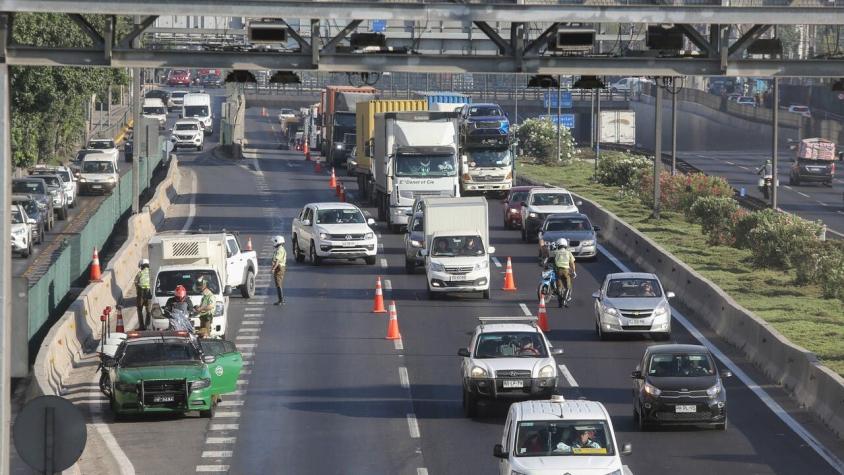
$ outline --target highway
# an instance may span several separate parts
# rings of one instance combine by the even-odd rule
[[[535,245],[521,243],[518,231],[503,230],[498,200],[490,200],[491,242],[496,248],[491,301],[459,297],[429,302],[423,273],[405,275],[401,235],[389,234],[379,222],[382,247],[377,266],[329,261],[318,268],[288,260],[284,306],[276,307],[268,269],[272,235],[281,234],[290,239],[290,220],[306,202],[336,201],[325,174],[315,174],[300,152],[279,150],[275,117],[260,117],[260,108],[248,109],[246,160],[235,162],[217,157],[211,151],[180,153],[179,162],[184,174],[196,176],[195,189],[178,197],[180,205],[194,214],[167,219],[165,229],[228,228],[251,237],[261,260],[257,299],[230,298],[228,339],[236,341],[247,362],[237,393],[226,396],[211,422],[195,416],[148,418],[114,424],[105,408],[109,428],[138,473],[169,474],[199,472],[321,474],[497,474],[491,447],[500,440],[506,409],[500,404],[483,408],[480,417],[472,421],[462,416],[458,348],[465,347],[479,316],[517,316],[536,311],[535,290],[539,275]],[[807,442],[796,434],[793,425],[804,428],[842,460],[844,452],[841,442],[755,369],[739,353],[695,320],[689,322],[748,376],[726,380],[730,426],[727,431],[681,428],[641,433],[633,429],[631,372],[651,340],[642,337],[602,343],[595,337],[591,295],[605,275],[629,263],[615,262],[603,254],[597,262],[580,264],[571,308],[549,308],[552,344],[566,351],[556,362],[566,370],[557,390],[567,398],[585,397],[603,402],[613,417],[619,443],[633,442],[633,454],[622,459],[632,473],[737,474],[840,474]],[[385,341],[386,317],[371,313],[375,278],[383,277],[388,299],[396,300],[402,340]],[[518,292],[502,292],[502,263],[511,256]],[[675,313],[672,342],[697,342]],[[789,426],[776,414],[777,408],[797,421]],[[752,391],[760,389],[770,397],[767,405]],[[343,177],[349,191],[354,192],[354,181]]]
[[[737,128],[688,111],[681,107],[678,113],[678,125],[677,144],[679,157],[706,173],[725,177],[736,189],[745,188],[748,194],[763,198],[757,187],[758,176],[755,171],[771,157],[772,130],[770,126],[748,122],[746,128]],[[844,180],[840,177],[844,164],[836,161],[837,174],[832,187],[816,184],[803,184],[794,187],[789,184],[789,170],[796,152],[788,149],[787,139],[797,139],[797,130],[781,127],[779,150],[779,208],[795,213],[806,219],[823,221],[833,231],[844,234]],[[630,102],[637,115],[637,142],[649,150],[653,150],[654,138],[653,125],[654,105]],[[671,152],[670,140],[670,101],[666,100],[663,117],[663,152]]]

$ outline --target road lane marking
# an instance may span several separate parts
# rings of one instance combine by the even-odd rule
[[[207,437],[205,444],[234,444],[236,441],[236,437]]]
[[[565,364],[561,364],[557,366],[560,370],[562,375],[566,380],[570,387],[580,387],[576,381],[569,370]]]
[[[235,383],[239,386],[245,386],[249,384],[249,380],[247,379],[238,379]]]
[[[388,266],[387,261],[385,258],[381,258],[380,261],[380,266],[383,268],[387,268]]]
[[[240,373],[242,375],[250,375],[252,372],[252,370],[250,369],[242,369]]]
[[[410,387],[409,376],[407,368],[402,366],[398,368],[401,387],[406,389]]]
[[[417,469],[417,475],[428,475],[428,471],[426,468],[422,467],[418,468]]]
[[[784,188],[788,190],[792,190],[791,186],[787,185],[783,185],[783,189]]]
[[[520,303],[519,305],[523,312],[525,316],[532,316],[532,313],[524,303]]]
[[[197,194],[197,177],[194,171],[190,170],[191,181],[190,192],[191,197],[189,203],[188,212],[189,214],[181,230],[183,232],[189,230],[193,222],[196,211],[195,199]]]
[[[100,396],[99,392],[96,392],[99,404],[94,404],[90,406],[93,425],[106,445],[109,451],[117,462],[118,466],[117,468],[120,475],[134,475],[136,472],[133,464],[117,442],[110,430],[109,425],[104,422],[101,415],[102,406],[108,402]],[[100,375],[95,373],[92,380],[92,384],[99,386]]]
[[[245,321],[241,323],[244,325],[262,325],[263,321],[264,320],[248,320],[250,321]]]
[[[239,346],[244,346],[246,345],[242,343],[238,343],[239,341],[252,340],[257,340],[261,337],[257,335],[238,335],[236,338],[236,344],[241,345]]]
[[[403,342],[401,338],[394,340],[394,346],[396,350],[402,350],[404,349]]]
[[[392,289],[392,285],[390,280],[384,280],[384,289],[388,291],[391,291]]]
[[[258,345],[255,343],[240,343],[242,344],[237,344],[238,347],[249,348],[254,348]]]
[[[239,428],[239,424],[212,424],[209,426],[209,430],[216,431],[238,430]]]
[[[203,451],[201,456],[204,458],[228,458],[232,457],[233,451]]]
[[[261,329],[257,328],[240,328],[238,331],[238,333],[257,332],[261,331]]]
[[[217,404],[219,405],[217,406],[224,407],[231,407],[242,406],[245,402],[241,400],[230,400],[226,399]]]
[[[502,265],[498,258],[493,256],[491,259],[493,263],[497,268],[501,268],[502,266]]]
[[[749,168],[745,166],[739,165],[739,169],[740,167],[741,169],[749,171],[750,170]]]
[[[834,468],[839,474],[844,475],[844,462],[828,449],[798,422],[757,383],[708,339],[680,312],[672,306],[672,316],[696,339],[703,345],[718,359],[749,389],[760,399],[765,406],[818,454]],[[598,248],[615,266],[623,272],[631,272],[629,268],[607,250],[604,246],[599,244]]]
[[[807,194],[799,191],[796,193],[806,198],[810,198],[811,197]]]
[[[407,420],[410,436],[412,438],[420,438],[420,432],[417,418],[412,412],[407,415]]]
[[[241,355],[243,359],[251,358],[254,357],[254,352],[241,352]]]
[[[236,418],[240,417],[240,412],[238,411],[217,411],[214,416],[215,420],[217,418]]]
[[[727,162],[727,164],[735,166],[735,163],[730,161],[725,161],[726,164]]]
[[[196,468],[196,472],[205,473],[229,473],[229,465],[197,465]]]

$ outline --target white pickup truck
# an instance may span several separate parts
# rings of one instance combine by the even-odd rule
[[[257,257],[255,251],[241,251],[236,235],[228,233],[203,234],[199,233],[165,233],[154,236],[148,244],[154,303],[163,307],[169,298],[173,296],[177,285],[184,285],[193,306],[201,302],[201,292],[196,283],[200,277],[205,279],[216,300],[216,308],[212,321],[211,336],[223,337],[226,332],[227,322],[228,295],[235,286],[240,289],[241,295],[247,299],[255,295],[255,276],[258,271]],[[194,326],[199,327],[199,319],[194,319]]]
[[[375,265],[378,248],[377,237],[371,227],[376,222],[371,218],[366,218],[358,207],[349,203],[331,202],[329,203],[312,203],[305,205],[293,220],[291,230],[292,249],[296,262],[304,262],[306,255],[312,265],[319,266],[323,259],[344,259],[351,260],[362,258],[369,265]]]
[[[97,152],[105,154],[112,158],[116,161],[119,159],[119,151],[116,144],[114,140],[110,139],[90,139],[87,145],[87,150],[96,150]]]

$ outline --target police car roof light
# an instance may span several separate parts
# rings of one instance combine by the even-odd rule
[[[526,323],[531,325],[536,326],[538,320],[538,316],[516,316],[512,317],[477,317],[482,327],[486,324],[497,323]]]

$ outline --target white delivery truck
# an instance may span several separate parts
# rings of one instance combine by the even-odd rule
[[[487,201],[482,197],[459,197],[455,198],[424,198],[424,228],[425,245],[419,252],[425,259],[426,276],[429,298],[434,299],[441,293],[460,292],[480,292],[485,300],[490,298],[490,277],[489,260],[495,249],[489,245],[489,235]]]
[[[168,299],[173,296],[177,285],[183,285],[186,289],[192,305],[199,305],[201,298],[201,290],[197,284],[200,277],[208,282],[208,287],[215,296],[216,307],[212,321],[211,336],[223,337],[226,333],[227,323],[228,295],[234,287],[239,287],[242,297],[249,298],[255,295],[255,280],[258,270],[256,253],[252,251],[242,251],[235,234],[222,233],[160,233],[150,239],[148,246],[151,282],[153,289],[154,304],[163,307]],[[193,318],[194,327],[199,327],[199,318]]]
[[[193,118],[199,120],[203,127],[206,135],[213,133],[213,118],[210,95],[206,93],[189,93],[184,96],[180,118]]]
[[[458,144],[459,136],[458,117],[457,113],[421,111],[380,113],[375,115],[375,128],[372,143],[373,151],[372,170],[375,183],[375,198],[378,209],[379,219],[384,220],[393,231],[408,224],[408,213],[417,197],[426,196],[454,197],[459,195],[458,158]]]
[[[167,108],[162,99],[158,98],[145,98],[142,105],[142,116],[148,118],[158,121],[159,129],[165,128],[167,117]]]
[[[464,148],[461,157],[461,191],[465,194],[469,192],[495,193],[505,196],[512,186],[513,178],[513,163],[511,151],[507,146],[503,148]]]

